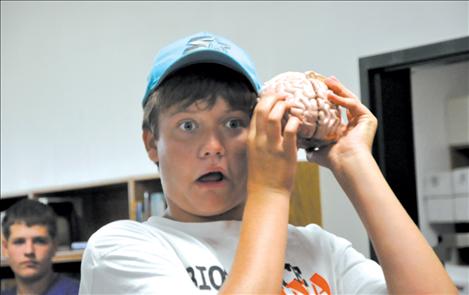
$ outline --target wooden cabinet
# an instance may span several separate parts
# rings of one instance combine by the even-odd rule
[[[320,193],[319,170],[319,165],[306,162],[298,162],[297,174],[295,180],[293,192],[290,202],[289,223],[294,225],[301,226],[313,223],[315,224],[322,225],[322,217]]]

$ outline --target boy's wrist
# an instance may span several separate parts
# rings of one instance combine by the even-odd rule
[[[330,168],[334,175],[338,176],[344,173],[356,172],[358,170],[364,165],[366,166],[369,161],[375,161],[371,152],[368,148],[356,148],[356,149],[342,154],[338,157],[331,161],[331,165]]]
[[[257,196],[262,196],[268,198],[280,197],[284,197],[289,198],[291,194],[290,190],[273,187],[272,187],[265,185],[258,184],[248,183],[247,190],[248,194],[248,198],[254,197]]]

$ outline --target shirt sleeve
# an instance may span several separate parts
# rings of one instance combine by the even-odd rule
[[[110,224],[102,228],[91,237],[83,256],[81,270],[80,294],[198,294],[200,291],[191,280],[185,268],[165,240],[145,229],[144,225],[131,221],[118,221]]]
[[[318,251],[324,256],[323,259],[327,260],[331,267],[334,279],[335,293],[340,294],[388,294],[383,271],[379,264],[372,260],[367,258],[362,254],[353,248],[351,242],[335,235],[314,224],[311,224],[304,227],[305,233],[312,244],[316,246]]]
[[[351,243],[345,239],[329,234],[331,237],[331,243],[333,243],[335,267],[335,271],[338,278],[338,288],[342,294],[388,294],[384,274],[380,265],[374,261],[365,257],[364,255],[353,248]]]

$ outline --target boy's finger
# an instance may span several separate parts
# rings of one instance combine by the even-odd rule
[[[361,114],[364,114],[369,112],[369,111],[357,98],[343,97],[331,92],[328,95],[328,99],[332,102],[339,105],[344,107],[354,116]]]
[[[286,151],[295,151],[296,153],[297,147],[297,135],[299,127],[301,122],[297,117],[291,116],[288,120],[285,126],[284,133],[284,147]]]
[[[287,95],[266,94],[268,95],[263,95],[260,99],[254,111],[254,113],[257,117],[256,118],[256,128],[260,130],[265,128],[266,123],[267,125],[268,116],[270,113],[275,104],[278,100],[285,100],[286,96]]]
[[[280,139],[281,135],[282,123],[282,119],[287,109],[287,105],[285,101],[279,100],[281,101],[276,101],[271,111],[268,115],[267,122],[267,132],[268,136],[271,140],[275,140],[278,142]]]
[[[349,97],[351,98],[358,99],[356,95],[341,84],[337,79],[333,78],[329,78],[324,81],[328,88],[338,95],[345,97]]]

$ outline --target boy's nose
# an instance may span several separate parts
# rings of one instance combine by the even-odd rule
[[[25,246],[25,255],[28,256],[33,256],[34,254],[34,245],[32,241],[26,241]]]
[[[200,153],[200,156],[203,158],[211,156],[224,156],[225,152],[225,150],[222,142],[219,137],[215,134],[213,134],[208,136],[206,140],[202,146]]]

